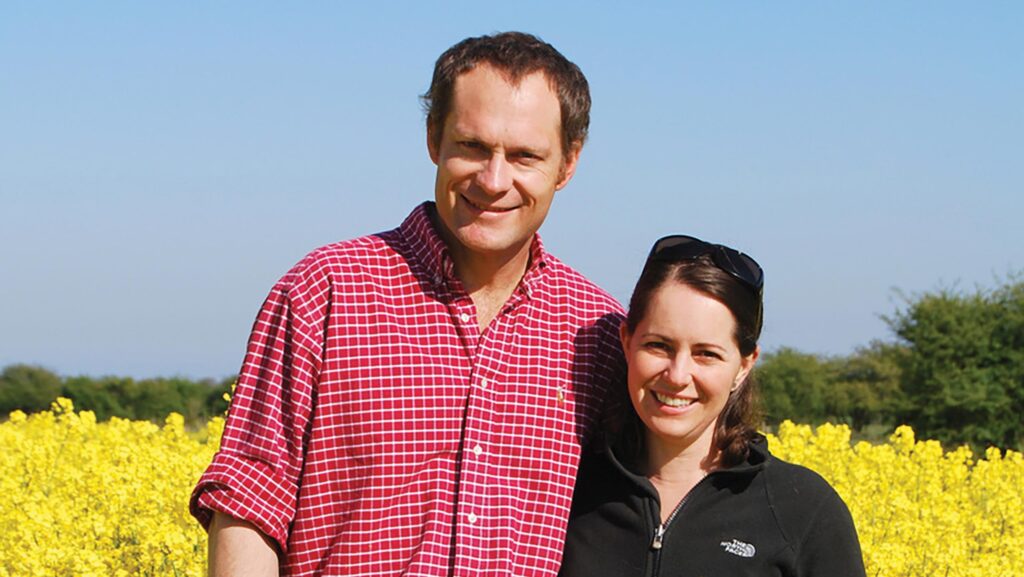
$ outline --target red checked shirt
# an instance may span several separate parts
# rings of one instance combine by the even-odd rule
[[[485,331],[480,332],[473,303],[455,276],[447,250],[431,224],[432,203],[418,207],[397,230],[331,245],[314,251],[287,273],[272,290],[255,323],[218,454],[198,483],[191,501],[192,513],[207,526],[213,509],[252,522],[280,544],[283,575],[457,575],[557,575],[581,446],[596,429],[598,407],[610,384],[618,381],[622,365],[617,333],[622,311],[614,299],[543,250],[539,237],[533,242],[531,264],[515,293]]]

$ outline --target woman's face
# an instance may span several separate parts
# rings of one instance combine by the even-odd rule
[[[742,357],[735,339],[736,321],[730,310],[719,301],[680,283],[669,281],[653,292],[645,315],[631,335],[623,324],[621,337],[628,364],[628,388],[634,409],[647,427],[648,447],[653,450],[686,451],[701,455],[710,454],[715,426],[732,389],[746,377],[756,360],[757,353]]]

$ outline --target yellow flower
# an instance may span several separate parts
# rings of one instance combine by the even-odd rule
[[[186,500],[219,444],[225,421],[219,416],[190,433],[181,414],[169,414],[163,425],[115,418],[99,424],[91,412],[76,412],[70,399],[58,399],[50,410],[29,415],[15,410],[0,426],[0,496],[0,536],[0,577],[34,575],[172,576],[205,575],[206,535],[188,513]],[[1015,577],[1024,575],[1024,502],[1019,493],[1024,484],[1024,454],[990,448],[978,459],[966,446],[946,451],[936,441],[918,440],[910,427],[898,427],[886,444],[851,443],[849,427],[826,424],[817,428],[786,422],[768,440],[777,457],[812,468],[828,479],[850,508],[860,537],[868,574],[874,577],[911,577],[939,575],[953,577]]]

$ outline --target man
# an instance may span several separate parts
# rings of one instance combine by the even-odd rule
[[[527,34],[506,33],[461,41],[440,56],[426,97],[428,151],[437,168],[434,203],[421,204],[396,230],[322,247],[301,260],[272,290],[255,323],[219,452],[197,485],[191,503],[193,514],[209,528],[212,575],[430,575],[556,575],[581,444],[595,432],[598,404],[622,367],[616,339],[622,311],[613,299],[545,251],[537,234],[554,196],[574,175],[589,123],[590,92],[581,71],[550,46]]]

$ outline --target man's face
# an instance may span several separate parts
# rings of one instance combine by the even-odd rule
[[[437,166],[435,189],[437,209],[445,238],[457,261],[467,265],[481,258],[513,258],[528,255],[531,239],[545,219],[555,192],[565,186],[573,175],[578,157],[579,146],[564,155],[561,144],[561,122],[559,101],[541,72],[523,77],[517,86],[489,65],[482,64],[456,78],[450,110],[439,139],[428,133],[428,146],[431,158]]]

